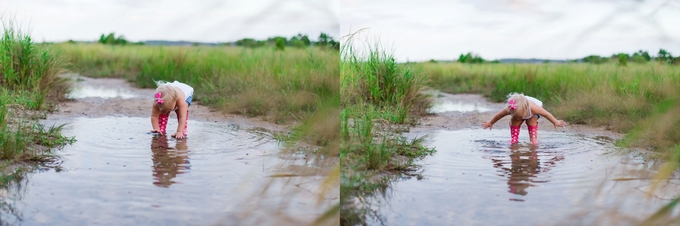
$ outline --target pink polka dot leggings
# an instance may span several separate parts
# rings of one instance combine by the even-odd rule
[[[166,128],[169,115],[169,113],[167,114],[163,114],[159,115],[159,125],[160,129],[163,134],[166,134]],[[186,136],[187,136],[187,128],[188,124],[189,110],[187,110],[185,127],[184,127],[183,131],[183,135]],[[179,119],[178,120],[179,122]]]
[[[531,143],[535,145],[539,144],[538,143],[537,136],[538,123],[537,125],[531,126],[527,125]],[[518,139],[520,131],[520,126],[510,126],[511,138],[511,144],[513,144],[518,143]]]

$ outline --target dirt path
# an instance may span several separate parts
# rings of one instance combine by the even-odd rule
[[[420,124],[410,130],[411,133],[418,134],[425,134],[440,130],[480,129],[483,122],[491,119],[498,111],[504,107],[504,103],[496,103],[490,102],[480,95],[474,94],[452,94],[435,92],[435,104],[442,105],[447,109],[452,111],[438,112],[421,118]],[[568,121],[567,126],[562,128],[557,128],[557,131],[578,133],[596,136],[606,136],[615,139],[621,138],[622,134],[617,133],[601,128],[596,128],[587,126],[570,124]],[[539,119],[539,131],[555,131],[554,125],[544,118]],[[493,130],[509,130],[509,117],[505,117],[494,124]],[[524,124],[522,129],[525,130]],[[558,114],[557,118],[560,118]]]
[[[150,117],[151,106],[154,89],[142,89],[134,87],[124,80],[108,78],[95,79],[76,75],[71,75],[75,82],[71,96],[74,99],[60,103],[57,111],[49,115],[49,120],[59,121],[79,117],[87,117],[92,118],[108,116]],[[283,132],[288,130],[287,125],[279,125],[262,120],[258,118],[251,118],[239,115],[228,114],[213,110],[205,106],[201,105],[199,101],[194,101],[189,109],[190,113],[189,118],[191,120],[210,122],[227,122],[239,125],[244,128],[260,128],[265,129],[271,132]],[[170,116],[172,120],[176,120],[174,113]]]

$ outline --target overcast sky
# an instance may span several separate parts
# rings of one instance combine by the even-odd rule
[[[20,23],[22,28],[30,27],[32,37],[38,41],[95,40],[103,33],[115,32],[124,35],[129,41],[160,40],[214,42],[234,41],[246,37],[261,39],[279,35],[289,37],[299,33],[308,34],[312,40],[316,40],[322,31],[339,40],[339,13],[340,1],[334,0],[170,0],[0,0],[0,13],[5,23],[9,19],[15,19]]]
[[[474,52],[486,59],[515,58],[568,59],[581,58],[592,54],[608,56],[615,53],[631,53],[641,49],[646,50],[655,55],[661,47],[676,56],[680,55],[680,0],[527,0],[461,0],[457,1],[413,0],[340,0],[341,4],[340,11],[340,32],[342,36],[363,28],[370,28],[362,33],[361,40],[374,40],[378,36],[383,44],[393,51],[398,61],[449,60],[456,59],[461,53]]]

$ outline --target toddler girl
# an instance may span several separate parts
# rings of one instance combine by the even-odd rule
[[[489,121],[483,123],[482,125],[483,129],[487,128],[491,129],[495,122],[508,115],[512,116],[510,123],[511,141],[512,144],[517,143],[521,124],[525,122],[528,128],[531,143],[537,146],[538,142],[537,139],[538,119],[542,116],[547,118],[550,122],[554,124],[556,130],[557,126],[563,127],[567,124],[562,120],[558,120],[549,112],[542,108],[542,102],[532,97],[516,93],[512,93],[508,95],[507,106],[502,109]]]
[[[152,110],[151,121],[153,129],[150,131],[153,133],[165,134],[168,117],[171,111],[175,111],[178,119],[178,127],[176,132],[171,136],[177,139],[186,138],[187,133],[188,108],[191,104],[192,96],[194,91],[192,87],[183,83],[176,81],[172,83],[168,83],[163,81],[157,81],[156,83],[158,87],[155,92]]]

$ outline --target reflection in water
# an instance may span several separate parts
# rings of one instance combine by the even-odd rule
[[[187,139],[177,140],[175,148],[169,147],[166,136],[153,136],[151,146],[152,153],[154,185],[161,187],[168,187],[175,183],[173,180],[178,174],[182,174],[190,169],[188,154]]]
[[[471,111],[486,112],[492,110],[487,107],[481,105],[461,102],[441,101],[435,101],[433,106],[427,111],[430,113],[440,113],[453,111],[464,112],[473,112]]]
[[[522,145],[516,144],[510,146],[511,153],[509,156],[511,161],[509,162],[504,159],[492,158],[495,168],[500,169],[499,172],[504,173],[499,176],[507,177],[508,179],[507,183],[509,188],[508,192],[516,195],[525,196],[528,194],[527,188],[537,186],[538,183],[546,183],[550,181],[546,180],[537,180],[537,175],[542,172],[547,172],[554,166],[556,161],[564,160],[564,156],[556,156],[548,161],[542,166],[537,152],[538,146],[529,144],[528,149],[521,149]],[[516,198],[510,198],[510,201],[525,201],[524,199]],[[509,163],[510,167],[507,166]]]
[[[26,191],[25,187],[28,182],[27,179],[27,174],[37,170],[32,167],[25,168],[18,168],[10,166],[2,166],[5,167],[0,175],[0,225],[18,225],[23,218],[23,215],[21,211],[16,208],[20,205],[21,199]],[[17,168],[13,170],[6,168]]]
[[[71,92],[66,96],[69,98],[73,98],[73,99],[94,97],[103,98],[105,99],[110,98],[117,98],[127,99],[135,97],[129,90],[121,89],[110,89],[103,87],[80,86],[82,87],[77,87]]]

